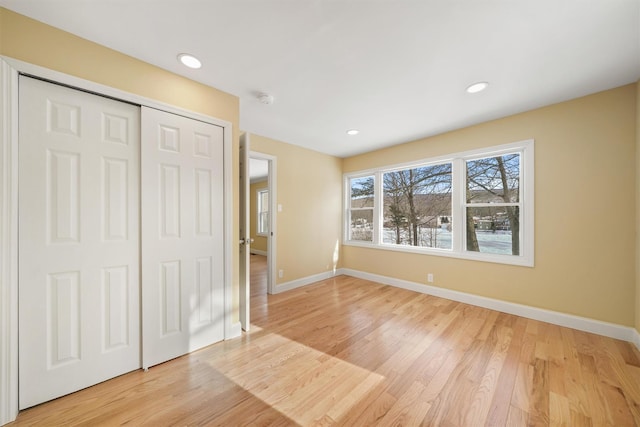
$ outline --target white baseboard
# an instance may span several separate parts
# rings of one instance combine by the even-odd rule
[[[369,273],[350,269],[340,269],[335,273],[351,276],[413,291],[469,304],[502,312],[558,325],[626,341],[633,343],[640,349],[640,333],[634,328],[554,311],[494,299],[442,288]]]
[[[638,349],[639,351],[640,349],[640,331],[634,329],[633,332],[634,336],[634,340],[632,341],[636,346]]]
[[[225,339],[226,340],[232,339],[241,336],[242,330],[241,324],[239,321],[232,324],[231,323],[229,330]]]
[[[338,273],[333,271],[329,271],[322,273],[298,279],[280,284],[275,286],[274,292],[275,294],[291,290],[333,277],[342,273]]]
[[[262,255],[262,256],[266,256],[268,255],[267,251],[264,251],[251,248],[250,251],[251,254]]]

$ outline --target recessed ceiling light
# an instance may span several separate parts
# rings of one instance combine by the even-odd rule
[[[480,92],[484,90],[488,87],[489,83],[487,82],[477,82],[467,87],[466,90],[469,93],[476,93]]]
[[[359,134],[360,131],[356,129],[351,129],[346,132],[349,135],[353,135],[351,136]]]
[[[193,69],[197,69],[201,68],[202,64],[201,63],[197,58],[192,55],[184,53],[178,55],[178,60],[184,65],[188,67]]]

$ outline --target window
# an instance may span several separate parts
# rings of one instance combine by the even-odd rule
[[[374,217],[374,184],[375,180],[373,176],[366,176],[362,177],[349,178],[349,240],[358,241],[373,242],[373,237],[374,225],[373,221]]]
[[[269,231],[269,193],[268,189],[257,190],[257,235],[267,235]]]
[[[451,249],[451,231],[450,227],[451,211],[452,167],[451,163],[438,164],[398,170],[383,173],[383,243]]]
[[[520,211],[519,194],[520,172],[520,153],[512,153],[506,155],[470,160],[466,161],[466,249],[470,251],[501,254],[520,255]]]
[[[348,245],[375,247],[382,249],[414,252],[518,265],[533,266],[533,140],[430,159],[425,159],[404,165],[398,165],[345,175],[346,210],[344,243]]]

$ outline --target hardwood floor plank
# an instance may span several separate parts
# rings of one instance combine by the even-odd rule
[[[376,424],[380,426],[406,426],[419,425],[430,408],[430,403],[420,398],[425,388],[421,382],[416,381],[409,386],[396,402]]]
[[[565,396],[554,392],[550,392],[549,397],[549,425],[558,427],[563,426],[567,427],[571,426],[571,415],[569,401]]]
[[[516,321],[512,323],[513,333],[500,375],[493,398],[490,411],[487,422],[487,425],[497,426],[506,425],[506,421],[509,413],[509,406],[504,403],[510,400],[514,389],[518,367],[518,363],[520,352],[520,347],[525,330],[526,324],[526,320],[522,318],[516,318]]]
[[[513,427],[523,427],[528,425],[528,413],[514,406],[509,406],[509,409],[506,426]]]
[[[354,406],[352,410],[340,419],[339,425],[346,426],[369,426],[376,425],[388,412],[397,402],[397,398],[386,392],[384,384],[377,387],[363,400],[358,404]]]
[[[277,295],[266,295],[266,284],[252,283],[252,331],[152,368],[148,372],[136,371],[21,412],[13,426],[189,425],[350,426],[396,425],[457,426],[640,426],[640,352],[629,343],[350,277],[340,276]],[[251,256],[254,279],[265,280],[266,257]]]
[[[537,359],[533,369],[532,395],[531,404],[529,410],[530,417],[529,418],[531,424],[532,420],[534,425],[549,425],[549,392],[548,369],[548,361],[543,359]]]
[[[612,426],[616,426],[637,425],[639,420],[634,420],[634,416],[626,401],[625,397],[620,388],[610,386],[606,384],[602,384],[602,387],[607,409],[607,418]]]
[[[591,418],[579,412],[576,412],[572,410],[571,413],[571,426],[592,427],[593,425]]]
[[[498,335],[493,349],[487,349],[490,354],[490,358],[485,368],[481,379],[475,393],[470,402],[470,407],[465,416],[465,425],[484,425],[488,417],[493,397],[497,391],[497,386],[501,372],[505,365],[504,362],[506,358],[512,337],[512,329],[501,326],[492,330]]]

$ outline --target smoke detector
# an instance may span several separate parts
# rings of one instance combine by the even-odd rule
[[[273,104],[274,100],[274,97],[271,95],[267,93],[259,93],[257,96],[257,98],[262,104],[269,105]]]

